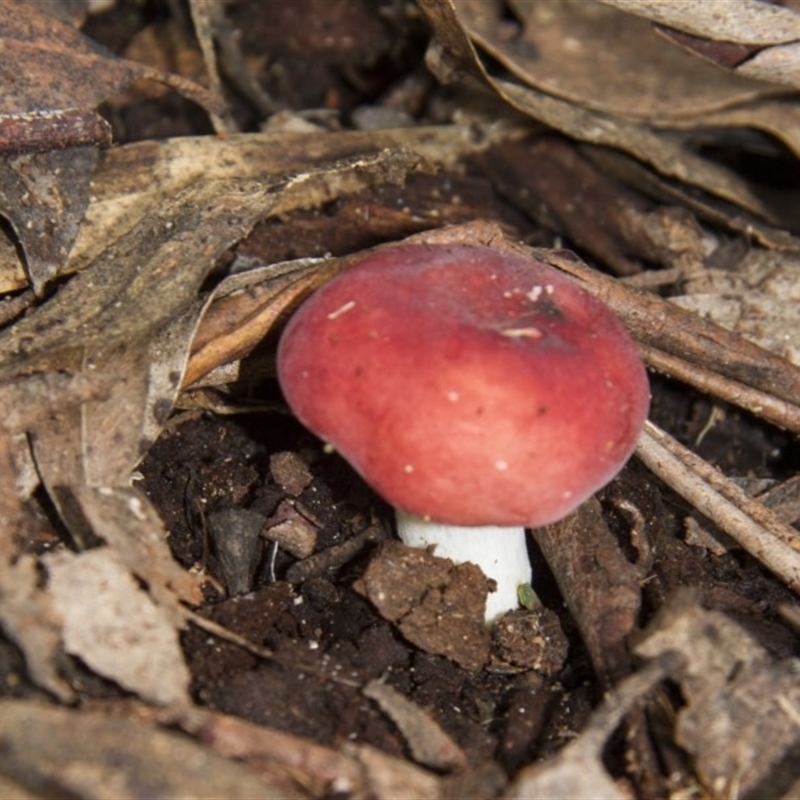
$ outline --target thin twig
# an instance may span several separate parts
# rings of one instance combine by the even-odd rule
[[[648,421],[637,445],[636,454],[648,468],[719,527],[762,564],[783,580],[792,590],[800,594],[800,533],[784,523],[764,505],[748,496],[736,485],[715,468],[653,424]]]
[[[688,384],[723,401],[737,406],[788,431],[800,433],[800,407],[770,394],[723,376],[715,371],[692,363],[680,357],[666,353],[654,347],[640,343],[639,348],[648,366],[660,373],[664,374]]]

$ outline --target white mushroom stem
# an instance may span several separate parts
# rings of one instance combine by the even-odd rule
[[[434,554],[439,557],[447,558],[456,563],[472,563],[477,565],[487,577],[495,581],[497,588],[487,596],[485,619],[488,623],[508,611],[519,607],[518,592],[519,585],[530,584],[532,575],[524,528],[507,528],[494,526],[464,527],[434,523],[397,509],[397,531],[401,540],[408,546],[424,548],[434,546]]]

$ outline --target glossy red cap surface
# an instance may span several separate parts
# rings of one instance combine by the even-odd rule
[[[649,386],[637,348],[620,322],[605,306],[556,269],[531,259],[484,246],[398,245],[371,255],[318,290],[291,318],[278,349],[278,378],[288,403],[303,424],[334,447],[389,502],[417,515],[456,525],[540,526],[563,517],[617,474],[632,452],[649,408]]]

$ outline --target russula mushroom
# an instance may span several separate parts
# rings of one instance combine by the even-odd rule
[[[330,281],[309,298],[289,321],[278,347],[278,377],[287,402],[304,425],[335,448],[398,511],[398,534],[409,545],[435,546],[435,555],[478,564],[498,585],[487,601],[487,620],[517,606],[517,589],[531,579],[524,529],[558,521],[614,477],[631,454],[648,411],[649,392],[646,374],[635,345],[620,322],[602,303],[554,268],[524,256],[487,246],[407,244],[382,248]]]

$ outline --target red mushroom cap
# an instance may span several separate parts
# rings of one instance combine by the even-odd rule
[[[336,448],[383,497],[397,507],[438,522],[460,525],[540,526],[563,517],[611,479],[630,456],[648,411],[649,391],[646,374],[635,345],[616,316],[568,277],[541,262],[486,246],[402,245],[377,251],[318,290],[291,319],[278,346],[278,376],[287,401],[302,423]]]

